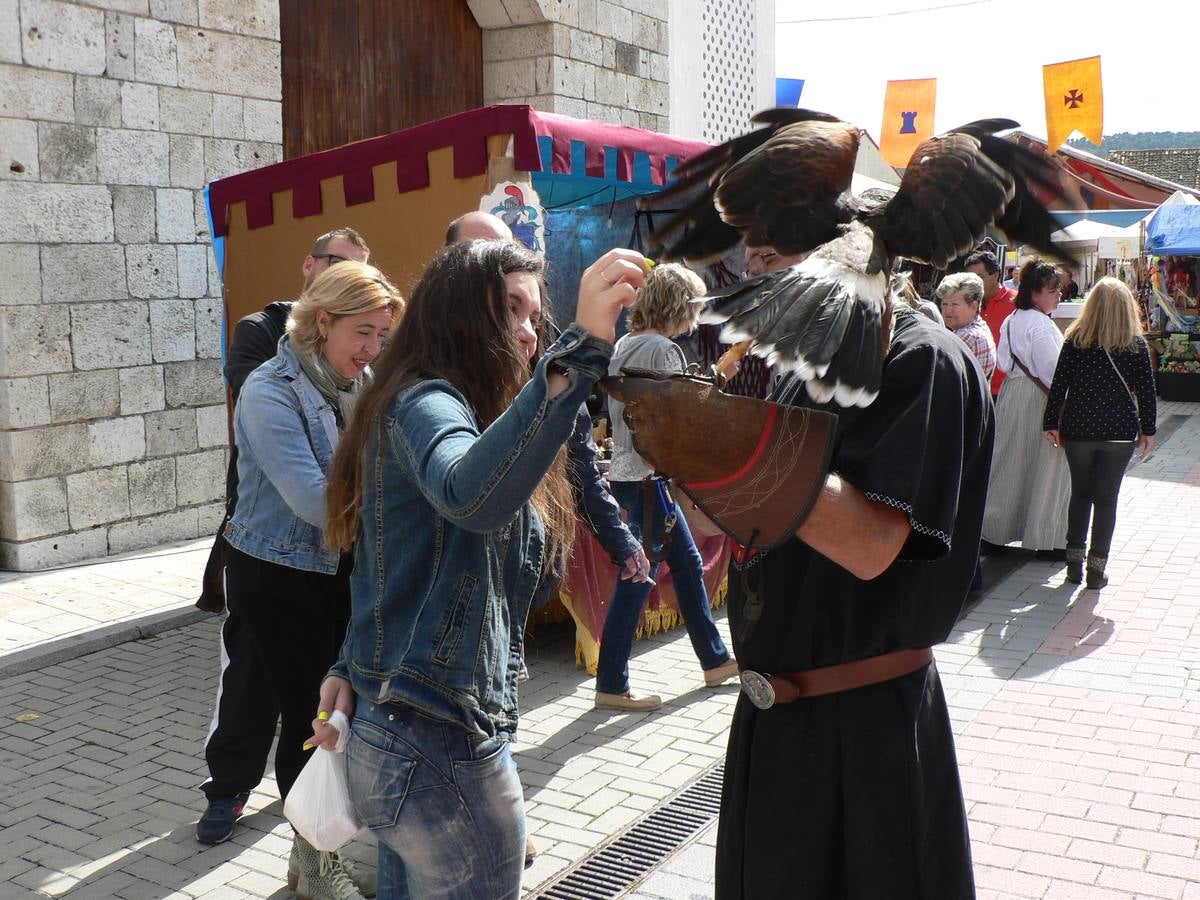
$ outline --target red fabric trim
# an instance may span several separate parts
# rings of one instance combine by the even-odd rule
[[[684,160],[709,148],[705,142],[673,137],[633,127],[581,120],[535,110],[524,104],[480,108],[393,133],[253,170],[211,183],[209,195],[217,238],[228,234],[228,206],[246,201],[248,227],[255,228],[273,224],[272,194],[290,189],[293,193],[292,212],[297,218],[321,213],[320,181],[341,175],[347,206],[374,200],[372,168],[385,163],[397,163],[397,186],[401,193],[429,186],[428,152],[452,146],[454,178],[469,178],[485,173],[488,165],[487,138],[492,135],[512,134],[515,168],[528,172],[543,171],[536,138],[548,134],[553,140],[551,171],[570,174],[572,141],[585,142],[586,175],[603,178],[606,146],[617,152],[617,178],[631,180],[635,152],[648,153],[653,183],[666,184],[666,157]]]
[[[717,489],[728,486],[746,477],[762,457],[765,452],[775,428],[778,412],[778,407],[772,403],[768,411],[768,417],[761,432],[757,445],[745,464],[729,476],[708,482],[694,482],[688,483],[688,487],[698,490],[706,490]]]

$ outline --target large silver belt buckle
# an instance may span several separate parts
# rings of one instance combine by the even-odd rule
[[[776,702],[775,692],[767,676],[751,670],[743,670],[740,674],[741,688],[753,705],[762,710],[770,709]]]

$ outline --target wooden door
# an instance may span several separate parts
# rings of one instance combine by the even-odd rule
[[[291,158],[401,129],[483,105],[482,32],[464,0],[281,0],[282,106],[284,157]]]

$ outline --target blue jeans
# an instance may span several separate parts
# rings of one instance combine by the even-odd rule
[[[713,621],[703,578],[703,563],[684,518],[676,505],[674,511],[677,517],[667,558],[674,590],[694,651],[704,670],[712,669],[726,662],[731,657]],[[629,690],[628,662],[642,609],[652,588],[651,584],[617,581],[606,615],[599,653],[596,687],[599,692],[621,694]],[[643,483],[613,481],[611,487],[615,498],[628,515],[628,526],[635,539],[642,541],[644,505]],[[653,525],[657,550],[667,512],[656,499]],[[656,573],[657,565],[651,564],[651,578]]]
[[[396,703],[373,704],[359,696],[346,753],[349,793],[359,817],[378,839],[378,900],[404,900],[443,897],[465,900],[516,900],[520,895],[526,836],[522,789],[507,740],[482,739],[451,723],[425,716],[410,706]]]

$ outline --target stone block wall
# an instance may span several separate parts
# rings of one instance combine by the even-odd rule
[[[226,452],[224,388],[220,372],[221,302],[201,190],[207,182],[282,159],[278,0],[0,0],[0,568],[30,570],[213,532],[221,516]]]
[[[669,125],[668,0],[526,0],[507,4],[492,0],[468,0],[483,33],[485,103],[527,103],[545,111],[667,132]]]

